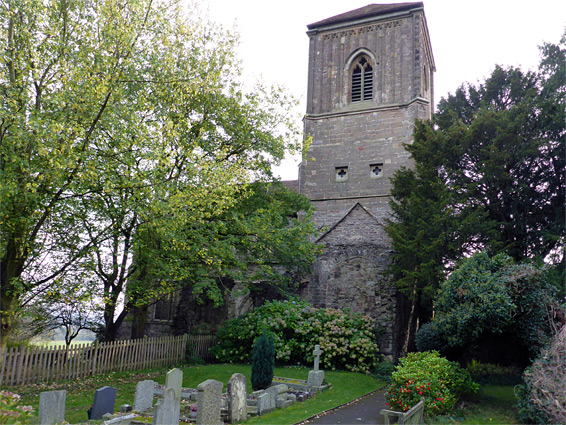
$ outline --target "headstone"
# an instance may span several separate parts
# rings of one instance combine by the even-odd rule
[[[246,395],[246,379],[244,375],[235,372],[230,379],[227,385],[228,409],[228,423],[237,423],[241,421],[246,420],[247,416]]]
[[[180,399],[176,398],[175,391],[171,388],[166,388],[163,393],[163,398],[157,401],[154,408],[153,417],[153,425],[178,425],[180,416]]]
[[[151,410],[153,405],[154,391],[155,382],[152,380],[145,380],[137,383],[136,387],[133,407],[133,411],[141,413],[147,412]]]
[[[59,424],[64,422],[66,397],[66,390],[57,390],[59,391],[40,392],[39,413],[39,424],[44,425]]]
[[[181,401],[181,393],[183,377],[183,373],[180,369],[176,368],[167,372],[166,378],[165,387],[173,389],[175,393],[175,397]]]
[[[91,414],[90,419],[101,419],[105,413],[113,413],[117,391],[117,389],[109,386],[105,386],[95,391],[94,401]]]
[[[319,369],[319,364],[321,352],[320,347],[321,346],[317,344],[316,346],[315,344],[315,349],[313,350],[314,360],[314,371],[318,371]]]
[[[276,404],[276,399],[273,393],[265,391],[267,392],[258,396],[257,399],[257,415],[260,416],[275,410]]]
[[[198,392],[196,425],[222,425],[223,423],[221,417],[221,395],[223,384],[217,380],[208,379],[197,386]]]
[[[324,379],[324,371],[320,370],[313,370],[309,371],[307,384],[309,388],[313,388],[315,389],[322,386]]]

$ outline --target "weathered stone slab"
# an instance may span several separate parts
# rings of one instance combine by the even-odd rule
[[[142,413],[147,412],[151,410],[153,405],[154,393],[155,382],[152,380],[145,380],[137,383],[136,386],[134,402],[133,407],[133,411]]]
[[[292,404],[293,402],[288,398],[287,394],[282,394],[276,397],[276,408],[284,408]]]
[[[275,403],[275,398],[273,393],[267,392],[258,396],[257,401],[257,415],[260,416],[264,414],[268,413],[274,410],[276,406]]]
[[[267,390],[264,391],[273,393],[276,397],[280,394],[287,393],[289,388],[287,385],[283,384],[277,384],[279,385],[274,385],[266,389]]]
[[[59,424],[64,423],[66,396],[66,390],[57,390],[59,391],[40,392],[39,413],[39,424],[44,425]]]
[[[178,425],[180,416],[180,399],[176,397],[175,392],[173,388],[166,388],[164,391],[163,398],[157,401],[154,408],[153,419],[153,425]]]
[[[135,419],[136,415],[134,414],[128,414],[130,415],[118,416],[118,417],[107,420],[104,423],[104,425],[128,425]]]
[[[323,383],[324,379],[324,371],[320,370],[311,370],[309,372],[307,384],[309,388],[312,387],[321,387]]]
[[[228,411],[228,423],[237,423],[247,418],[246,389],[246,379],[244,375],[237,373],[232,375],[227,385]]]
[[[221,407],[222,405],[221,396],[223,384],[221,382],[210,379],[199,384],[197,388],[199,392],[198,395],[196,425],[223,425],[221,417]]]
[[[95,391],[94,400],[90,417],[90,419],[102,419],[103,415],[107,413],[113,414],[115,402],[116,399],[117,389],[109,386],[105,386]]]
[[[166,378],[165,387],[173,389],[175,394],[175,398],[181,400],[181,393],[183,377],[183,373],[179,368],[175,368],[167,372]]]

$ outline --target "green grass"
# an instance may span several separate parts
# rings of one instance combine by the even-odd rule
[[[439,423],[461,425],[484,424],[500,425],[507,424],[518,424],[517,413],[518,413],[516,405],[517,401],[514,395],[514,385],[487,385],[482,385],[477,395],[472,399],[464,401],[455,411],[450,414],[435,418],[427,423],[435,424]]]
[[[165,384],[165,374],[169,368],[158,370],[151,370],[132,372],[116,372],[74,381],[64,381],[48,384],[34,384],[5,389],[18,393],[22,396],[21,404],[33,406],[37,413],[40,391],[67,389],[66,410],[65,419],[72,424],[87,421],[86,411],[92,403],[95,390],[106,385],[118,388],[115,411],[123,404],[133,404],[136,382],[150,378],[161,384]],[[279,409],[262,417],[249,419],[245,424],[293,424],[321,412],[343,404],[384,386],[384,383],[366,375],[342,371],[325,371],[325,378],[333,387],[304,403],[297,403],[285,409]],[[233,373],[240,373],[246,376],[247,390],[251,393],[251,365],[233,365],[222,364],[216,365],[183,367],[183,387],[194,388],[207,379],[213,379],[223,382],[225,386]],[[293,367],[275,369],[275,375],[290,378],[307,379],[309,369]]]

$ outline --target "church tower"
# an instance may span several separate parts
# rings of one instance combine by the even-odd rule
[[[313,139],[299,170],[299,192],[309,198],[316,210],[314,220],[323,231],[317,240],[326,248],[315,264],[310,281],[302,291],[302,296],[316,306],[347,308],[373,316],[380,331],[380,349],[383,354],[394,354],[402,342],[396,339],[401,318],[400,298],[383,275],[390,257],[391,245],[382,227],[383,220],[389,215],[390,176],[402,166],[411,167],[409,155],[402,144],[412,143],[414,120],[431,118],[433,103],[433,76],[435,66],[422,2],[391,4],[373,4],[308,25],[309,51],[307,109],[304,121],[305,133]]]

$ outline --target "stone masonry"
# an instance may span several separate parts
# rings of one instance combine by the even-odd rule
[[[314,219],[318,226],[326,229],[317,240],[326,248],[315,264],[309,283],[303,289],[301,295],[316,306],[348,308],[373,316],[381,330],[380,349],[384,354],[394,354],[399,344],[396,329],[402,329],[399,319],[400,298],[385,279],[383,273],[389,261],[391,245],[382,227],[383,220],[389,216],[390,177],[402,166],[411,167],[409,155],[402,145],[412,143],[414,119],[428,119],[431,115],[433,100],[433,73],[435,69],[423,5],[419,2],[382,5],[374,4],[323,20],[307,26],[310,48],[309,55],[307,109],[304,121],[305,133],[312,137],[311,145],[299,169],[299,192],[309,198],[316,209]],[[354,101],[353,70],[362,57],[372,68],[365,78],[369,98]]]

